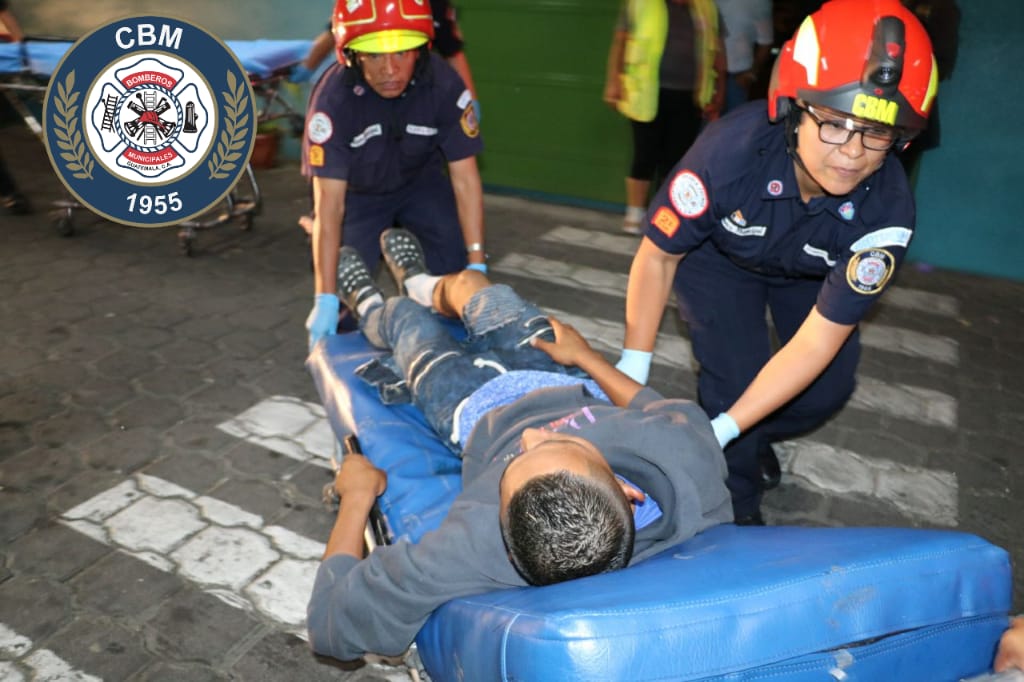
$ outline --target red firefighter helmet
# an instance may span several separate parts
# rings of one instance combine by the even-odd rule
[[[784,44],[774,68],[768,94],[769,117],[774,121],[784,119],[796,99],[861,118],[904,129],[913,134],[924,129],[937,91],[938,72],[929,37],[917,17],[898,0],[831,0],[804,20],[794,36]]]
[[[428,0],[337,0],[332,17],[332,28],[339,60],[345,61],[344,50],[375,53],[387,53],[400,52],[418,47],[432,40],[434,36],[432,13]]]

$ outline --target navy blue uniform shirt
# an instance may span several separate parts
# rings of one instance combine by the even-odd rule
[[[646,236],[667,254],[687,253],[708,240],[739,267],[770,277],[822,279],[823,283],[816,304],[820,314],[839,325],[859,322],[903,261],[915,224],[915,206],[905,173],[894,155],[887,155],[881,168],[848,195],[816,197],[806,204],[800,197],[793,159],[787,154],[783,123],[770,124],[764,100],[748,103],[708,127],[669,175],[648,210]]]
[[[312,94],[308,109],[303,147],[303,175],[346,180],[351,192],[385,194],[400,190],[410,184],[426,169],[477,155],[482,150],[482,141],[472,105],[472,98],[458,74],[438,55],[429,54],[430,63],[415,77],[402,95],[391,99],[382,98],[354,72],[349,72],[343,64],[332,65],[318,82]]]

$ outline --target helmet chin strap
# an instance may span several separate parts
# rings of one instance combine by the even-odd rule
[[[826,195],[828,194],[823,185],[811,172],[801,158],[797,146],[797,136],[802,114],[802,112],[794,103],[789,109],[784,120],[786,145],[788,154],[805,174],[819,186]]]

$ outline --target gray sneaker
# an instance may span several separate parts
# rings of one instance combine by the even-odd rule
[[[415,236],[407,230],[399,228],[389,228],[382,233],[380,239],[381,250],[390,273],[394,279],[401,295],[407,295],[404,284],[407,279],[418,274],[429,274],[425,262],[425,258],[421,245]]]
[[[375,285],[369,270],[356,249],[349,246],[343,246],[339,252],[337,276],[337,294],[339,299],[351,310],[353,314],[357,314],[357,308],[358,304],[380,291]]]

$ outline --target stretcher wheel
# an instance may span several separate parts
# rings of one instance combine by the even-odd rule
[[[73,235],[74,231],[74,225],[71,215],[66,214],[62,214],[54,220],[53,223],[54,228],[59,235],[63,237],[69,237]]]

